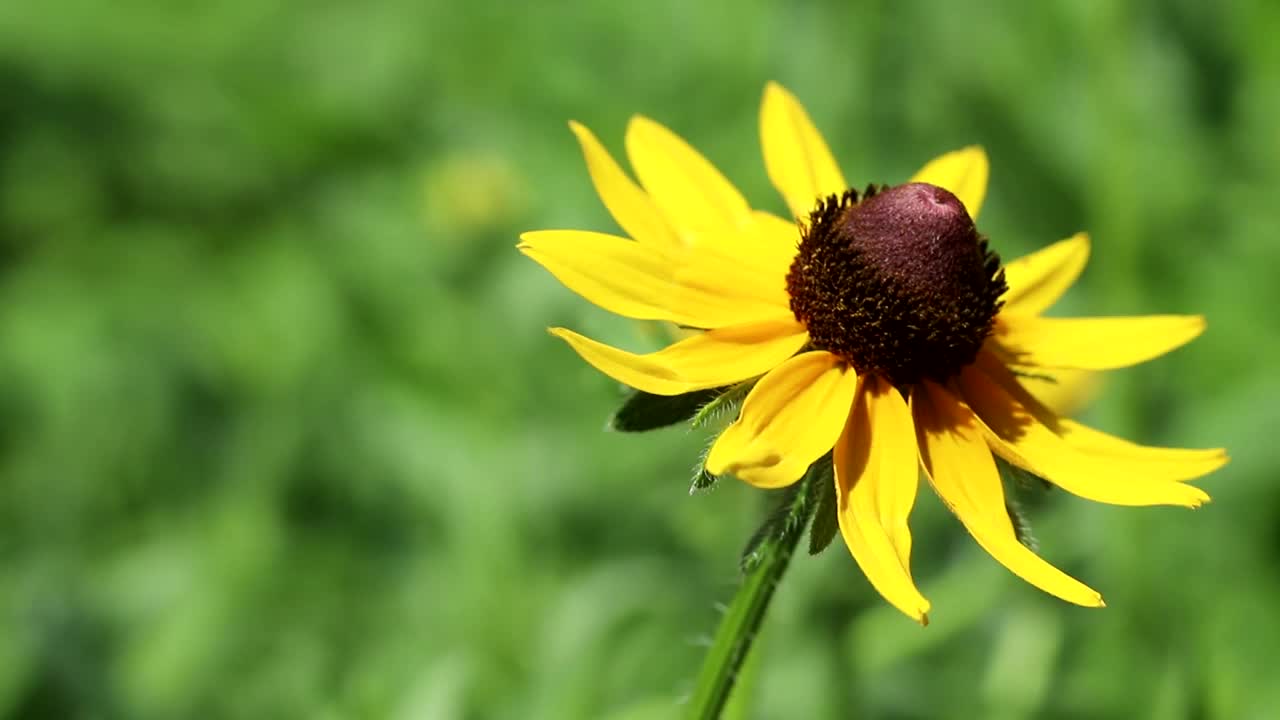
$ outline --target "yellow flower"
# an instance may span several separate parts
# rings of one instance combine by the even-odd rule
[[[1003,266],[974,228],[988,184],[988,161],[982,148],[968,147],[931,160],[905,185],[856,193],[849,186],[805,110],[789,91],[771,82],[764,92],[760,128],[767,175],[786,201],[794,221],[752,208],[734,186],[692,147],[655,121],[635,116],[626,130],[626,150],[640,185],[630,180],[587,128],[571,122],[599,196],[629,238],[584,231],[560,230],[525,233],[519,248],[571,289],[598,306],[629,318],[664,320],[703,331],[652,354],[633,354],[558,327],[550,330],[601,372],[640,391],[675,395],[755,381],[736,420],[713,443],[705,464],[712,475],[731,474],[758,488],[779,488],[796,482],[813,462],[832,452],[839,528],[853,557],[877,590],[894,606],[923,624],[930,606],[911,578],[909,519],[922,467],[937,494],[989,554],[1027,582],[1074,604],[1102,607],[1102,595],[1040,558],[1017,538],[993,454],[1087,500],[1120,505],[1202,505],[1209,496],[1186,482],[1223,466],[1226,452],[1140,446],[1056,415],[1025,389],[1019,377],[1069,370],[1104,370],[1137,364],[1171,351],[1202,333],[1201,316],[1048,318],[1041,315],[1078,277],[1090,252],[1087,235],[1079,234]]]

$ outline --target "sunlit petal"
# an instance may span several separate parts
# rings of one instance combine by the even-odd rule
[[[907,522],[915,500],[919,479],[919,466],[914,427],[907,403],[893,386],[873,375],[863,377],[843,433],[835,446],[834,461],[839,528],[851,553],[876,590],[900,611],[925,625],[930,605],[915,586],[910,573],[911,534]]]
[[[770,179],[777,190],[782,194],[795,218],[806,219],[819,198],[843,192],[847,187],[843,176],[824,140],[795,96],[777,83],[770,82],[766,87],[760,115],[760,131],[765,164]]]
[[[1124,440],[1066,418],[1061,418],[1057,424],[1057,431],[1066,442],[1080,450],[1103,457],[1111,457],[1167,466],[1160,475],[1182,479],[1189,479],[1202,476],[1225,465],[1230,460],[1225,449],[1192,449],[1145,446]]]
[[[1035,420],[1059,436],[1066,444],[1079,453],[1095,457],[1095,461],[1137,468],[1134,476],[1167,480],[1180,481],[1201,477],[1225,465],[1229,460],[1225,449],[1187,449],[1144,446],[1116,437],[1061,416],[1057,409],[1049,406],[1027,388],[1025,379],[1017,377],[992,354],[983,351],[974,364],[984,377],[1013,399]]]
[[[807,340],[804,328],[789,317],[711,330],[680,341],[654,353],[634,354],[599,342],[562,328],[551,328],[550,333],[564,340],[585,360],[603,373],[628,386],[658,395],[675,395],[702,389],[726,385],[762,375],[783,362],[801,348]]]
[[[745,226],[735,229],[710,229],[692,234],[694,242],[671,252],[682,282],[695,285],[710,284],[714,286],[729,281],[748,287],[753,295],[780,307],[789,307],[786,277],[795,256],[799,235],[798,227],[766,213],[755,211]]]
[[[1167,472],[1183,473],[1178,466],[1165,463],[1147,463],[1139,460],[1091,455],[1075,449],[1044,424],[1022,403],[990,378],[977,366],[971,366],[961,373],[959,384],[965,399],[982,421],[984,433],[992,449],[1007,460],[1044,478],[1073,494],[1094,501],[1121,505],[1140,506],[1165,504],[1197,507],[1209,500],[1208,495],[1198,488],[1175,480],[1185,477],[1168,477]]]
[[[1104,383],[1103,375],[1099,372],[1074,369],[1059,368],[1051,370],[1042,370],[1036,373],[1018,378],[1023,386],[1040,402],[1060,415],[1073,415],[1088,406],[1098,395]]]
[[[962,202],[972,218],[976,221],[986,195],[989,173],[989,162],[984,149],[978,146],[970,146],[965,148],[944,154],[930,161],[911,178],[911,182],[928,183],[948,190]]]
[[[643,116],[636,116],[630,121],[626,135],[626,149],[632,165],[641,183],[668,220],[681,233],[712,228],[734,228],[747,224],[751,211],[744,197],[710,162],[678,136],[663,126]]]
[[[1076,318],[1047,318],[1037,316],[1000,314],[992,336],[1013,364],[1056,368],[1060,367],[1099,370],[1124,367],[1144,362],[1165,354],[1189,342],[1203,332],[1206,321],[1200,316],[1160,315],[1125,317]]]
[[[629,178],[590,130],[577,122],[570,122],[570,127],[580,143],[592,181],[602,201],[622,229],[630,236],[639,241],[669,248],[679,241],[647,194]]]
[[[772,266],[781,266],[784,272],[789,269],[797,253],[801,236],[801,230],[797,222],[785,220],[766,211],[754,211],[750,231],[754,241],[758,244],[760,256]]]
[[[823,351],[813,351],[796,356],[773,370],[754,387],[744,402],[739,418],[724,431],[714,444],[706,460],[706,469],[714,475],[731,474],[753,485],[769,488],[786,486],[799,479],[811,463],[832,449],[844,426],[857,384],[856,374],[833,354]]]
[[[1087,263],[1090,251],[1089,236],[1085,233],[1078,233],[1072,237],[1005,264],[1005,278],[1009,289],[1003,297],[1005,305],[1001,312],[1036,315],[1049,308],[1065,293],[1078,277]]]
[[[549,271],[564,285],[591,302],[614,313],[630,318],[665,320],[700,328],[722,327],[774,316],[786,311],[785,281],[781,272],[772,277],[762,274],[726,272],[731,266],[705,259],[686,265],[695,255],[683,254],[680,262],[658,248],[623,238],[593,232],[564,230],[523,233],[518,249]]]
[[[1019,577],[1049,593],[1076,604],[1087,606],[1103,606],[1103,601],[1098,593],[1048,563],[1019,542],[1007,512],[1002,484],[991,454],[984,440],[977,418],[969,407],[938,385],[927,380],[916,387],[912,394],[911,403],[922,463],[937,493],[984,549]]]

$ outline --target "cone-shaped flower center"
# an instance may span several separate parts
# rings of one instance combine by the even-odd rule
[[[877,191],[870,189],[860,202],[855,191],[825,200],[813,211],[787,279],[792,311],[807,328],[814,346],[833,352],[852,364],[859,373],[876,372],[900,387],[924,379],[945,380],[973,361],[990,329],[1006,287],[999,259],[978,233],[964,205],[949,191],[932,185],[913,183]]]

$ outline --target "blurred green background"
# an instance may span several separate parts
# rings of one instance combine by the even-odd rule
[[[720,165],[758,207],[783,210],[764,173],[755,123],[764,82],[778,79],[803,99],[853,183],[900,182],[932,155],[971,143],[986,145],[994,167],[982,228],[1008,258],[1087,228],[1095,239],[1093,262],[1060,313],[1206,312],[1211,326],[1204,338],[1164,359],[1111,376],[1086,418],[1104,428],[1150,443],[1229,447],[1234,463],[1201,483],[1216,499],[1203,510],[1108,508],[1054,493],[1029,503],[1044,555],[1103,591],[1110,607],[1096,612],[1065,605],[1016,580],[979,550],[925,489],[915,515],[917,577],[935,609],[923,630],[880,601],[841,546],[793,564],[732,712],[736,718],[1280,718],[1280,485],[1277,481],[1280,227],[1280,5],[1268,2],[988,2],[964,8],[927,2],[398,3],[280,2],[157,3],[132,1],[0,4],[0,707],[8,718],[481,718],[642,720],[675,716],[735,578],[737,553],[762,512],[763,495],[732,482],[690,498],[689,471],[706,438],[677,429],[635,437],[601,432],[622,392],[543,331],[562,324],[635,349],[657,346],[658,329],[611,317],[572,295],[512,247],[523,229],[615,229],[594,194],[566,120],[584,121],[620,156],[626,117],[640,111],[673,127]]]

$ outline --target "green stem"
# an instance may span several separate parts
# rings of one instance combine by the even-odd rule
[[[742,582],[722,619],[700,670],[686,717],[698,720],[714,720],[720,717],[765,616],[775,590],[786,570],[797,544],[814,512],[817,482],[828,476],[819,470],[820,460],[785,497],[777,512],[783,517],[776,525],[777,530],[752,550]]]

